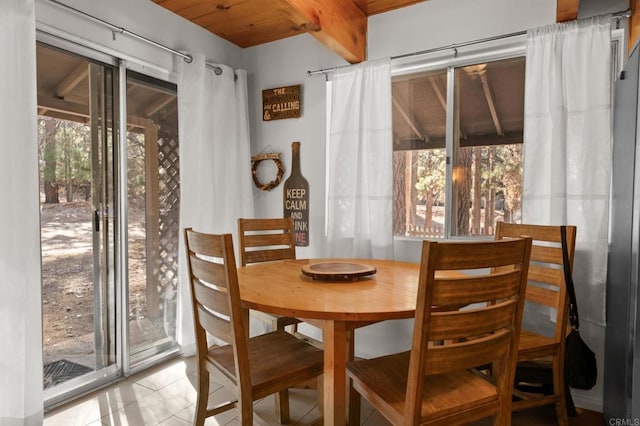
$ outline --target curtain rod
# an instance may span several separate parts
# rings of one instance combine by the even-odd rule
[[[57,0],[47,0],[48,2],[77,14],[111,29],[115,41],[116,34],[123,34],[147,43],[178,56],[183,58],[187,63],[191,63],[194,59],[191,55],[183,53],[140,35],[127,30],[125,28],[119,27],[104,20],[94,16],[75,8],[60,2]],[[206,62],[206,66],[213,69],[216,75],[221,75],[223,71],[220,66]]]
[[[427,54],[450,49],[456,50],[457,48],[507,38],[526,34],[526,31],[521,31],[489,37],[477,40],[470,41],[438,47],[420,51],[390,57],[391,61],[392,60]],[[310,77],[314,75],[323,74],[327,74],[336,70],[352,66],[352,64],[332,67],[311,71],[307,71],[307,75]],[[631,17],[631,9],[626,10],[617,12],[611,14],[613,18],[619,20],[624,17]]]

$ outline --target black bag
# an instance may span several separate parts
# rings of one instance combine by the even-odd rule
[[[569,263],[566,239],[566,228],[562,226],[561,231],[563,258],[565,280],[570,299],[569,318],[572,330],[566,338],[565,356],[565,381],[571,387],[577,389],[589,390],[595,385],[597,378],[597,373],[596,358],[595,354],[582,339],[579,333],[579,320],[574,285],[569,267]]]
[[[582,339],[578,331],[573,328],[566,340],[566,352],[565,379],[571,388],[589,390],[595,385],[597,378],[596,356]]]

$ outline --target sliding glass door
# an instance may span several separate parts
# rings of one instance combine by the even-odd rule
[[[44,385],[46,405],[51,406],[177,352],[175,332],[177,269],[179,181],[176,90],[173,85],[125,70],[116,60],[103,62],[40,44],[37,48],[43,308]]]
[[[85,381],[115,374],[116,364],[115,254],[116,198],[114,181],[115,173],[114,163],[117,96],[117,70],[108,65],[97,63],[38,45],[38,90],[40,177],[43,309],[44,388],[48,391],[57,387],[64,392]]]

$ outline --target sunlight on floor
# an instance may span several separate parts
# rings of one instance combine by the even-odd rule
[[[160,366],[134,376],[47,413],[43,426],[99,426],[103,425],[134,426],[191,426],[195,408],[196,393],[195,388],[196,381],[195,358],[178,358]],[[291,389],[290,396],[291,424],[300,425],[311,424],[320,417],[315,390]],[[269,424],[278,425],[273,396],[255,402],[254,406],[255,414]],[[239,425],[236,410],[230,410],[206,421],[205,426]],[[362,414],[363,424],[368,426],[387,425],[370,407],[365,407]],[[228,391],[212,381],[211,387],[210,404],[221,401],[231,396]]]

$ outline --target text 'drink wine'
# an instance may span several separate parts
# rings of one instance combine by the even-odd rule
[[[292,216],[294,220],[295,242],[297,246],[309,246],[309,186],[307,180],[302,176],[300,168],[300,142],[292,142],[292,162],[291,175],[284,181],[283,197],[284,217]]]

